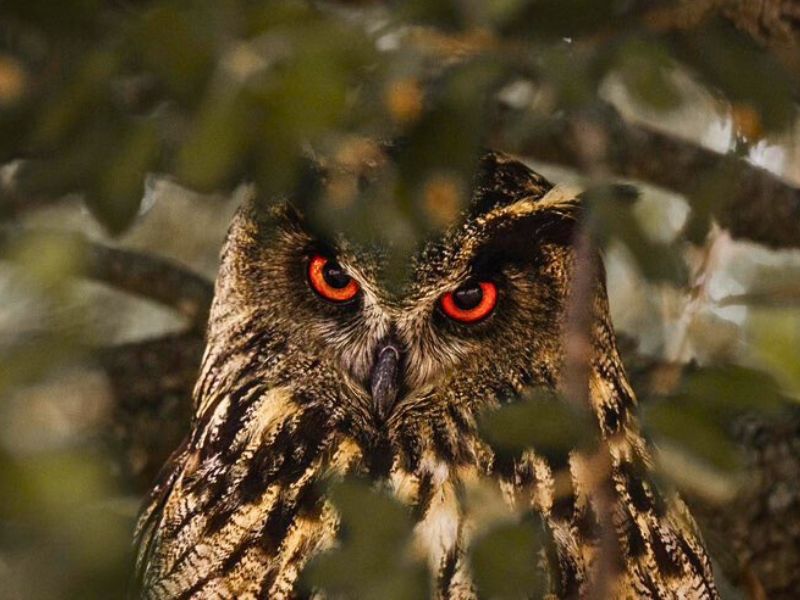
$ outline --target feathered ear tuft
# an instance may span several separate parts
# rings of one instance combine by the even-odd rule
[[[500,207],[508,206],[526,198],[535,200],[545,195],[553,186],[547,179],[533,171],[521,162],[503,153],[489,151],[481,157],[476,174],[470,216],[474,218],[488,213]]]
[[[568,246],[573,242],[575,227],[582,215],[582,204],[579,190],[559,185],[550,188],[542,195],[521,197],[517,201],[497,206],[485,213],[477,216],[467,225],[468,237],[461,250],[474,261],[480,262],[493,261],[518,261],[527,262],[536,256],[536,248],[546,244]]]

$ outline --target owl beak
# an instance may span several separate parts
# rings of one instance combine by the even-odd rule
[[[399,381],[401,369],[401,348],[393,338],[387,338],[379,343],[370,377],[370,390],[373,402],[373,411],[379,422],[383,422],[391,411],[397,399],[399,388]]]

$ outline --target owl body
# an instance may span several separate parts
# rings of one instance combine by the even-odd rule
[[[690,517],[677,497],[663,497],[649,476],[652,460],[634,419],[635,400],[618,355],[603,283],[598,279],[593,302],[589,394],[605,462],[598,468],[596,456],[576,450],[560,465],[530,449],[509,458],[496,453],[480,432],[479,416],[512,401],[529,387],[563,388],[564,322],[574,258],[572,242],[580,205],[519,162],[491,152],[482,158],[471,210],[464,223],[430,244],[415,261],[413,279],[400,298],[383,291],[377,263],[343,242],[317,234],[289,203],[261,211],[254,201],[245,205],[234,219],[223,251],[201,373],[195,388],[195,414],[189,436],[166,465],[142,512],[138,526],[138,574],[143,598],[297,598],[298,579],[307,562],[335,545],[340,518],[320,482],[353,474],[368,478],[391,492],[415,516],[414,547],[430,568],[433,594],[439,599],[479,598],[466,558],[474,528],[464,502],[464,490],[483,482],[495,487],[514,511],[539,513],[551,540],[551,594],[561,598],[585,597],[601,582],[608,598],[717,598],[709,562]],[[598,525],[598,513],[608,515],[608,532]]]

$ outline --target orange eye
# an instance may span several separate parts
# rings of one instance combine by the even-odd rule
[[[359,290],[359,284],[351,277],[334,261],[320,255],[315,255],[309,263],[308,274],[311,288],[323,298],[332,302],[346,302],[355,298]]]
[[[467,282],[453,292],[449,292],[443,295],[440,301],[443,312],[450,318],[463,323],[475,323],[487,317],[495,308],[497,301],[497,289],[495,284],[490,282]]]

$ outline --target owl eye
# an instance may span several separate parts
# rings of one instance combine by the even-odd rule
[[[452,319],[464,323],[475,323],[485,318],[493,311],[497,302],[497,289],[495,284],[490,282],[479,282],[471,281],[464,284],[457,289],[442,296],[440,302],[443,312]]]
[[[335,261],[320,255],[315,255],[309,263],[308,274],[310,284],[313,290],[323,298],[329,301],[339,303],[346,302],[355,298],[359,290],[359,286],[355,280],[347,274],[345,270]]]

